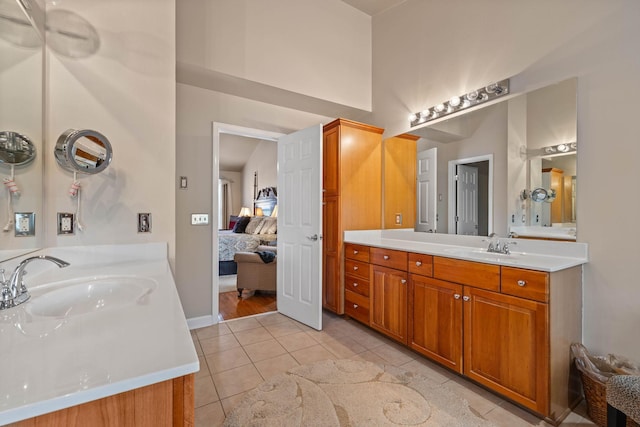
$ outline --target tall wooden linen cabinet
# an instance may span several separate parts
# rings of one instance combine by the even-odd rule
[[[344,314],[343,249],[343,230],[353,230],[380,229],[382,225],[382,137],[383,129],[343,119],[338,119],[324,126],[323,131],[323,307],[338,314]]]

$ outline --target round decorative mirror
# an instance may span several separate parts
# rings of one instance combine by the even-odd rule
[[[106,137],[100,133],[92,130],[81,130],[69,129],[58,138],[54,152],[57,162],[64,168],[72,172],[78,172],[88,174],[95,174],[100,172],[107,168],[112,159],[112,148],[110,143]]]
[[[23,135],[10,131],[0,131],[0,163],[17,166],[25,165],[32,161],[36,155],[36,148],[30,139]]]

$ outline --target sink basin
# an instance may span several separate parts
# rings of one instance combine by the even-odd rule
[[[457,248],[453,248],[451,249],[445,249],[444,251],[453,255],[478,259],[492,260],[496,261],[513,260],[521,258],[524,255],[520,253],[515,253],[505,254],[501,253],[489,252],[485,249]]]
[[[66,282],[61,282],[40,292],[36,291],[32,292],[32,298],[26,305],[26,310],[34,316],[51,317],[67,317],[108,310],[136,304],[143,304],[156,287],[158,282],[150,278],[127,276],[111,276],[98,278],[76,279]]]

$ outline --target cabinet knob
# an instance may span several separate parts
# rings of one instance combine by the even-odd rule
[[[356,309],[358,308],[358,305],[357,304],[353,304],[353,308]]]
[[[418,267],[422,265],[422,262],[420,261],[415,261],[417,262],[415,263],[417,267],[418,265]]]
[[[359,270],[358,269],[358,266],[354,266],[353,269],[355,271]]]
[[[406,284],[407,280],[403,279],[401,279],[401,283],[404,284]]]
[[[388,260],[389,258],[389,256],[388,255],[384,255],[383,258],[384,260]]]
[[[355,255],[357,255],[359,253],[358,250],[354,250],[353,253]]]
[[[461,295],[459,294],[454,294],[454,297],[456,300],[460,299]]]
[[[518,286],[523,287],[526,285],[526,281],[524,280],[518,280],[517,282]]]
[[[354,287],[358,287],[358,283],[356,282],[354,282],[353,285]]]
[[[465,301],[469,301],[470,299],[470,297],[468,296],[463,296],[463,300]]]

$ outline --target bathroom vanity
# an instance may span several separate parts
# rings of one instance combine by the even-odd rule
[[[572,383],[570,343],[581,341],[582,289],[582,265],[588,261],[586,244],[519,241],[509,254],[488,252],[486,239],[470,236],[446,236],[408,231],[377,230],[345,232],[344,269],[344,297],[346,314],[419,353],[523,406],[554,423],[564,419],[580,399],[579,389]]]
[[[41,250],[18,259],[4,262],[0,266],[10,273],[23,258],[36,255],[54,256],[70,263],[69,267],[59,269],[51,263],[31,261],[26,268],[25,283],[32,297],[21,305],[0,311],[0,358],[11,368],[4,371],[0,387],[0,423],[22,426],[55,425],[86,425],[189,426],[194,424],[194,373],[199,370],[199,362],[178,296],[168,262],[166,244],[150,244],[54,248]]]

